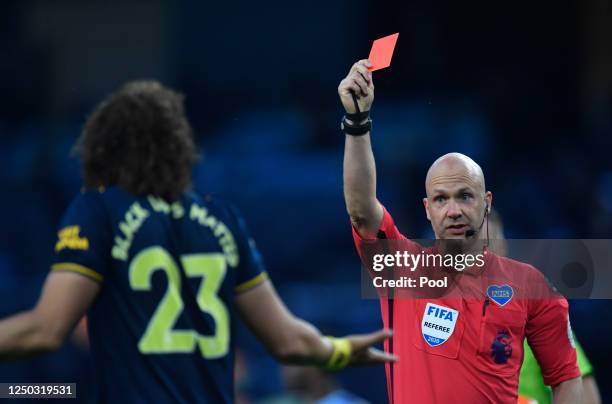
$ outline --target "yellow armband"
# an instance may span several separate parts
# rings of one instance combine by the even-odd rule
[[[328,361],[323,367],[328,370],[335,371],[341,370],[346,367],[349,363],[351,358],[352,352],[351,345],[349,340],[345,338],[325,337],[332,345],[332,353]]]

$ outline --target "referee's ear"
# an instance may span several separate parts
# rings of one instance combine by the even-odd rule
[[[431,219],[429,211],[428,202],[428,198],[426,197],[424,197],[423,200],[424,207],[426,212],[426,216],[429,221],[431,221]]]
[[[489,191],[488,190],[485,194],[485,201],[487,213],[487,215],[489,215],[491,214],[492,206],[492,198],[493,200],[492,193]]]

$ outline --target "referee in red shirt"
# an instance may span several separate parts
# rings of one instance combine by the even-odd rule
[[[569,321],[567,301],[561,297],[521,299],[519,295],[528,296],[531,288],[545,283],[543,276],[532,266],[493,254],[485,250],[484,266],[476,271],[466,271],[456,280],[463,290],[481,290],[475,298],[435,299],[391,299],[381,296],[381,312],[385,326],[394,330],[393,339],[385,343],[385,349],[399,356],[399,363],[386,365],[389,400],[392,404],[423,403],[516,403],[519,372],[522,363],[524,337],[528,339],[541,366],[545,382],[552,386],[555,403],[579,403],[582,388]],[[410,253],[418,254],[425,249],[399,232],[390,214],[376,198],[376,172],[370,137],[371,124],[369,113],[374,97],[374,88],[368,60],[361,60],[353,65],[348,75],[340,83],[338,91],[346,113],[342,125],[346,138],[344,160],[344,194],[356,244],[360,254],[360,241],[378,239],[403,240]],[[462,239],[465,246],[483,246],[475,241],[485,238],[481,233],[492,202],[492,193],[486,190],[483,171],[472,159],[459,153],[450,153],[436,160],[427,173],[426,182],[425,212],[437,239]]]

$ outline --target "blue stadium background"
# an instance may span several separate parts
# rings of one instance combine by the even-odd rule
[[[56,226],[63,211],[80,186],[78,163],[68,155],[89,110],[110,91],[129,79],[155,78],[185,93],[188,111],[204,156],[194,173],[197,190],[224,194],[240,207],[265,258],[275,284],[291,309],[328,332],[340,334],[371,330],[381,325],[377,303],[360,299],[359,268],[342,199],[341,176],[343,137],[338,128],[342,112],[335,89],[353,62],[367,56],[372,39],[398,31],[400,36],[391,68],[375,73],[374,141],[379,173],[379,195],[406,234],[418,238],[432,235],[421,205],[425,172],[435,157],[452,150],[467,153],[482,165],[497,208],[504,216],[508,236],[516,238],[610,238],[612,231],[612,7],[607,0],[486,2],[416,1],[385,3],[361,0],[290,2],[123,1],[112,4],[101,0],[47,2],[30,0],[3,2],[0,15],[0,224],[0,316],[33,306],[50,263]],[[93,381],[88,353],[71,341],[58,353],[22,363],[0,365],[0,381],[78,381],[81,401],[86,401]],[[610,301],[572,301],[572,323],[595,367],[604,400],[612,401],[610,353]],[[278,367],[247,332],[241,332],[241,348],[252,370],[241,384],[247,398],[257,399],[284,391]],[[346,388],[376,403],[385,395],[383,369],[351,369],[338,377]]]

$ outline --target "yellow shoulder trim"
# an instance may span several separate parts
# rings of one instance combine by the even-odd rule
[[[84,266],[79,264],[66,262],[56,263],[51,266],[51,271],[66,271],[75,272],[81,274],[90,278],[98,282],[103,282],[104,278],[101,274],[96,271]]]
[[[267,272],[262,272],[253,278],[235,287],[235,293],[241,293],[250,289],[260,284],[269,278]]]

